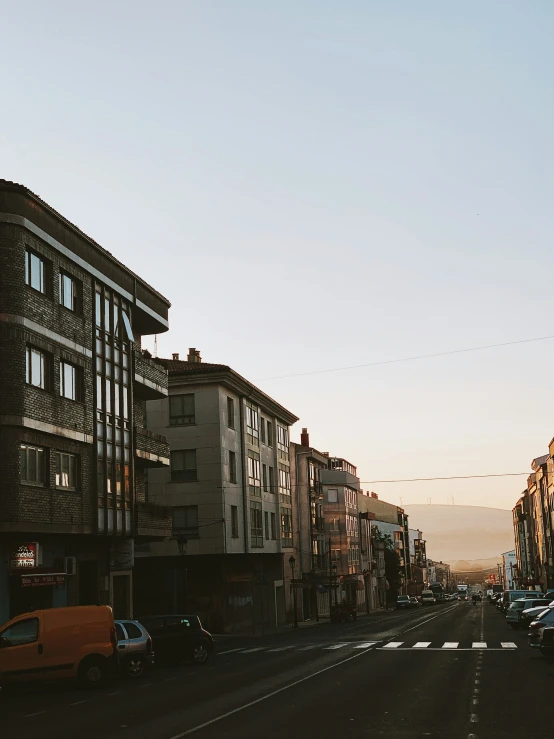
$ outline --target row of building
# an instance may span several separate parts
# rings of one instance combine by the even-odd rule
[[[300,419],[228,366],[203,362],[197,349],[190,349],[186,359],[153,357],[141,347],[143,337],[168,331],[168,300],[25,187],[0,180],[0,473],[0,621],[33,608],[109,602],[118,617],[185,611],[196,611],[214,631],[262,631],[295,619],[317,618],[329,613],[331,603],[347,600],[368,611],[394,600],[398,592],[417,596],[429,582],[450,579],[446,564],[429,562],[422,533],[411,528],[404,510],[362,490],[355,464],[312,446],[305,428],[298,444],[290,441],[290,428]],[[387,552],[396,552],[394,578],[387,571]]]
[[[554,503],[554,438],[549,445],[549,453],[534,459],[531,464],[532,471],[527,480],[527,485],[513,509],[513,517],[515,544],[515,557],[512,555],[504,566],[507,570],[505,581],[511,581],[514,587],[547,590],[554,588],[554,523],[553,519]]]

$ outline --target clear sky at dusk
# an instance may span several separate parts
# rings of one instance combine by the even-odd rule
[[[32,1],[3,6],[0,176],[26,185],[172,300],[169,333],[158,338],[160,356],[197,346],[205,361],[227,363],[302,418],[292,432],[293,441],[307,425],[313,446],[356,463],[362,480],[523,472],[554,436],[554,340],[389,365],[270,380],[275,377],[553,334],[554,99],[552,92],[554,5],[550,2],[386,2],[238,1],[48,3]],[[395,485],[364,485],[392,502],[455,502],[511,508],[526,483],[524,477]]]

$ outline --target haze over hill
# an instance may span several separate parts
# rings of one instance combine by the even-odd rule
[[[499,554],[514,548],[514,539],[512,519],[512,512],[508,510],[476,506],[415,504],[403,506],[409,517],[410,528],[422,529],[427,548],[427,556],[434,560],[441,560],[452,563],[459,560],[490,560],[499,558]]]

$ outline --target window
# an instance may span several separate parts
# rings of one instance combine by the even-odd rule
[[[235,427],[235,418],[234,403],[234,399],[230,397],[227,397],[227,424],[229,428],[234,429]]]
[[[292,517],[290,509],[284,509],[281,513],[281,532],[282,546],[287,547],[293,547],[292,532]]]
[[[231,483],[237,483],[237,476],[236,457],[236,453],[232,451],[229,451],[229,479]]]
[[[38,628],[39,622],[37,618],[31,618],[19,622],[4,630],[0,636],[0,647],[4,648],[13,647],[35,642],[38,640]]]
[[[26,382],[31,385],[47,390],[48,383],[49,365],[50,364],[46,353],[33,347],[26,346]]]
[[[277,437],[278,457],[281,459],[289,460],[289,436],[288,429],[278,424],[277,427]]]
[[[82,393],[81,370],[73,365],[62,360],[60,363],[60,396],[74,400],[82,400]]]
[[[262,479],[263,489],[266,493],[268,491],[267,472],[267,465],[263,464],[262,467]]]
[[[251,495],[260,496],[261,494],[260,467],[259,455],[249,451],[247,459],[247,467],[249,491]]]
[[[272,540],[276,540],[277,536],[276,515],[276,513],[272,512],[271,515],[271,538]]]
[[[261,441],[264,445],[265,444],[266,438],[265,429],[266,423],[264,418],[261,418]]]
[[[44,485],[44,450],[38,447],[25,445],[20,445],[20,469],[21,481],[27,483]]]
[[[191,481],[197,480],[196,449],[190,450],[171,451],[171,480],[176,482]]]
[[[279,484],[279,493],[281,502],[290,503],[291,492],[290,487],[290,474],[289,469],[282,465],[279,465],[278,473],[279,479],[278,486]]]
[[[272,423],[268,420],[266,421],[267,439],[267,445],[270,447],[274,446],[273,445],[273,432]]]
[[[238,530],[238,506],[231,506],[231,538],[238,538],[239,535]]]
[[[59,303],[70,310],[76,312],[80,312],[80,286],[78,281],[74,278],[66,273],[60,272],[58,281],[59,287]]]
[[[55,452],[54,456],[55,466],[55,483],[57,487],[72,489],[77,489],[77,459],[75,455],[59,452]]]
[[[262,504],[259,502],[250,502],[250,518],[251,540],[251,547],[263,547],[263,535],[262,512]]]
[[[41,257],[27,249],[25,256],[25,281],[27,285],[40,292],[46,295],[46,263]]]
[[[124,624],[129,639],[138,639],[142,638],[142,633],[140,629],[137,625],[132,622],[127,622],[127,620]]]
[[[341,550],[342,549],[339,548],[335,549],[331,549],[331,561],[336,563],[340,562],[341,554]]]
[[[331,518],[329,521],[329,531],[339,531],[339,519],[337,518]]]
[[[248,402],[246,403],[246,427],[247,439],[250,444],[254,446],[259,446],[259,418],[258,409]]]
[[[174,534],[182,534],[190,538],[197,538],[199,534],[198,529],[198,506],[194,505],[188,506],[174,507],[172,511],[172,528]]]
[[[338,501],[338,489],[328,489],[327,493],[327,497],[328,503],[337,503]]]
[[[268,540],[270,539],[269,515],[269,514],[266,510],[264,513],[264,521],[265,539]]]
[[[170,425],[191,425],[195,424],[195,398],[194,394],[185,394],[183,395],[173,395],[169,397],[169,421]]]

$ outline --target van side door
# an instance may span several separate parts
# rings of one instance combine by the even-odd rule
[[[23,618],[9,624],[0,633],[0,683],[16,681],[39,680],[43,678],[44,672],[43,643],[39,640],[42,636],[41,631],[41,620],[39,614],[31,617]]]

